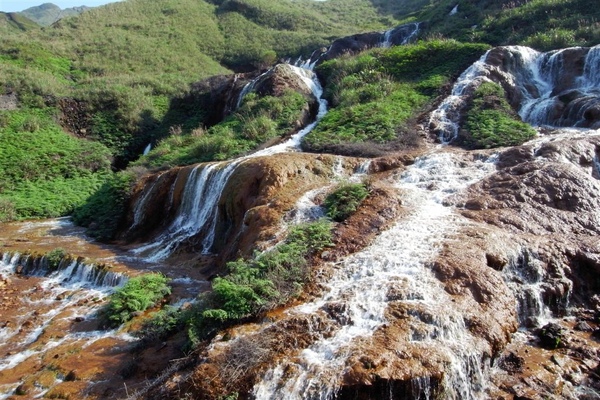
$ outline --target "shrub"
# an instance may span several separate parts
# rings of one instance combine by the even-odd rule
[[[174,332],[178,328],[182,326],[183,319],[182,316],[184,312],[172,306],[166,306],[165,308],[156,312],[149,318],[143,321],[140,329],[134,332],[134,336],[136,336],[146,343],[164,339]]]
[[[464,126],[464,131],[460,135],[462,143],[471,148],[488,148],[519,145],[535,137],[536,132],[530,125],[521,121],[519,116],[511,108],[506,99],[504,90],[500,85],[489,82],[484,82],[474,92],[471,104],[466,113],[466,122]]]
[[[195,344],[224,325],[233,323],[240,319],[251,317],[263,310],[272,308],[284,303],[297,294],[308,275],[308,258],[332,244],[331,224],[325,220],[297,226],[291,229],[285,242],[266,252],[247,260],[242,259],[227,263],[229,272],[226,276],[215,278],[212,283],[212,292],[206,295],[194,307],[193,311],[184,317],[188,328],[188,336],[191,343]]]
[[[327,216],[335,221],[341,222],[354,213],[363,201],[368,196],[369,192],[364,184],[344,184],[336,189],[326,197],[324,204]]]
[[[130,279],[126,284],[111,295],[109,303],[105,309],[110,326],[117,326],[131,319],[134,313],[144,311],[149,308],[155,306],[158,302],[171,293],[171,289],[168,285],[168,278],[156,272],[136,277]]]
[[[46,254],[46,262],[47,260],[49,270],[54,270],[58,269],[59,266],[61,261],[65,258],[67,254],[65,250],[61,248],[56,248]]]

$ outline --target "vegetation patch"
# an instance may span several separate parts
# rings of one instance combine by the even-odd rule
[[[56,112],[55,108],[32,109],[25,108],[9,111],[0,111],[0,219],[57,217],[68,214],[83,203],[102,183],[111,173],[110,166],[111,162],[110,153],[106,147],[99,143],[76,138],[65,133],[55,121]]]
[[[261,97],[254,93],[247,94],[240,108],[222,122],[206,130],[199,126],[188,133],[183,133],[183,129],[178,126],[172,128],[172,135],[160,142],[158,146],[146,156],[137,161],[134,165],[140,165],[150,168],[163,168],[209,161],[229,159],[252,150],[265,142],[291,134],[297,129],[297,121],[302,119],[303,112],[307,111],[307,100],[304,95],[288,89],[282,96],[267,96]]]
[[[408,121],[415,118],[426,103],[432,100],[451,79],[459,74],[484,53],[488,46],[481,44],[465,44],[450,40],[433,40],[410,45],[393,47],[389,49],[372,49],[354,57],[344,57],[326,62],[318,67],[318,72],[326,81],[326,95],[332,107],[330,111],[310,134],[306,136],[303,145],[307,150],[319,152],[325,151],[345,154],[352,153],[352,147],[348,148],[350,144],[358,145],[368,143],[379,146],[384,145],[391,150],[415,145],[416,139],[406,127]]]
[[[536,131],[528,124],[522,121],[518,115],[510,106],[505,97],[505,90],[497,83],[484,82],[474,92],[470,107],[466,113],[464,127],[459,136],[459,142],[470,148],[490,148],[502,146],[512,146],[519,145],[536,136]]]
[[[74,222],[79,225],[87,227],[87,233],[96,238],[102,240],[109,240],[114,238],[118,228],[125,217],[127,206],[127,202],[130,196],[132,187],[136,177],[131,171],[125,171],[111,175],[93,194],[91,194],[87,199],[85,203],[74,210],[72,217]]]
[[[333,245],[330,221],[321,220],[316,222],[300,225],[291,229],[286,240],[273,249],[246,260],[241,259],[227,264],[228,272],[225,276],[215,278],[212,283],[212,291],[202,296],[197,303],[189,309],[182,311],[167,309],[156,314],[145,323],[137,335],[145,340],[163,337],[185,326],[191,344],[195,345],[221,328],[283,304],[299,294],[303,285],[308,278],[310,258],[324,249]]]
[[[171,289],[168,284],[168,278],[161,274],[157,273],[151,273],[132,278],[122,287],[116,290],[110,297],[110,301],[105,310],[109,325],[115,327],[130,320],[136,312],[141,312],[158,304],[163,298],[171,293]]]
[[[369,194],[367,187],[361,183],[354,184],[352,183],[348,183],[340,186],[327,196],[324,202],[324,205],[326,209],[326,215],[334,221],[340,222],[346,219],[354,213]]]

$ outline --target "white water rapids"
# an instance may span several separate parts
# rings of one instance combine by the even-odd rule
[[[452,208],[443,205],[444,200],[495,170],[493,159],[464,163],[450,153],[439,152],[422,157],[401,176],[395,186],[403,192],[402,200],[413,212],[376,239],[372,245],[346,259],[335,268],[334,276],[326,283],[325,293],[317,299],[289,310],[289,314],[307,315],[316,313],[328,304],[343,299],[346,312],[344,318],[347,322],[331,336],[323,337],[309,347],[301,350],[296,359],[284,360],[267,372],[263,380],[255,385],[253,393],[256,399],[333,399],[344,372],[346,360],[356,339],[369,336],[386,321],[387,294],[390,282],[397,280],[407,280],[412,295],[406,302],[419,302],[437,316],[430,336],[418,340],[431,341],[432,346],[447,346],[451,367],[447,373],[445,387],[454,394],[446,398],[462,399],[476,398],[477,385],[481,385],[481,379],[475,379],[475,387],[468,377],[481,374],[478,364],[479,355],[469,345],[471,339],[460,314],[445,306],[450,301],[426,264],[436,255],[438,244],[461,225],[462,218],[453,212]],[[431,388],[424,388],[423,394]]]

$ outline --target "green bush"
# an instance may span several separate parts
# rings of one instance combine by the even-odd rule
[[[90,196],[84,204],[74,210],[73,215],[73,221],[78,225],[87,227],[87,233],[96,238],[103,240],[108,240],[113,239],[122,221],[125,217],[127,205],[133,183],[135,180],[135,176],[132,172],[124,171],[111,176],[99,187],[97,191]]]
[[[128,321],[132,318],[134,313],[144,311],[151,307],[155,306],[158,302],[171,293],[171,289],[168,285],[168,278],[161,274],[157,273],[151,273],[132,278],[122,287],[116,290],[110,297],[110,301],[105,310],[109,325],[116,326]]]
[[[519,116],[511,108],[506,99],[504,90],[500,85],[489,82],[483,82],[474,93],[472,103],[466,113],[466,121],[464,125],[464,132],[460,132],[460,141],[470,148],[490,148],[502,146],[512,146],[519,145],[536,136],[535,130],[528,124],[521,121]]]
[[[143,321],[140,328],[133,335],[141,339],[145,342],[151,342],[164,339],[174,332],[179,328],[183,327],[183,316],[184,312],[172,306],[166,306],[165,308],[154,313],[153,313],[151,317]]]
[[[184,319],[187,326],[189,338],[193,345],[224,325],[233,323],[241,319],[251,317],[264,310],[271,309],[287,301],[298,294],[308,275],[308,258],[332,244],[331,224],[324,220],[297,226],[291,229],[285,242],[266,252],[247,260],[240,259],[227,264],[229,273],[222,277],[215,278],[212,283],[212,292],[204,297]]]
[[[65,250],[61,248],[56,248],[51,251],[47,253],[45,257],[48,264],[49,271],[50,270],[54,270],[58,269],[59,266],[61,261],[67,256],[67,254]]]
[[[358,184],[345,184],[337,188],[327,196],[324,202],[327,216],[335,221],[340,222],[346,219],[355,212],[360,205],[367,197],[369,193],[365,185],[360,183]]]

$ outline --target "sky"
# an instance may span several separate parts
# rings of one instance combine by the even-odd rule
[[[94,7],[117,1],[115,0],[0,0],[0,11],[11,12],[22,11],[30,7],[37,6],[46,3],[52,3],[58,6],[62,9],[85,5],[85,6]]]

